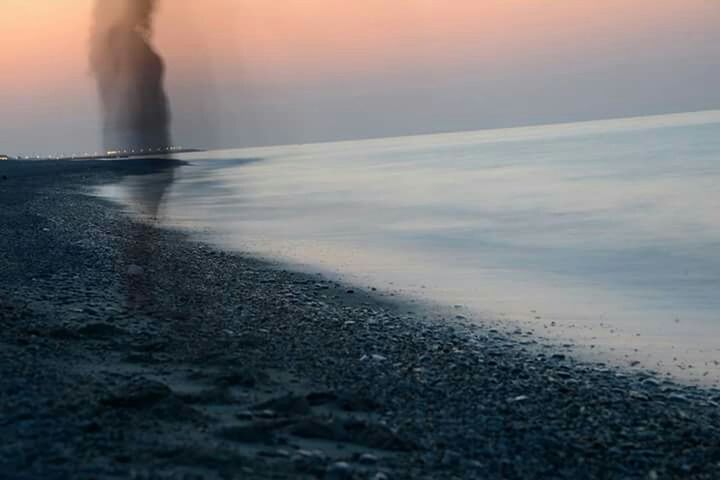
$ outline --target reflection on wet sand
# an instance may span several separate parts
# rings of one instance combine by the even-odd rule
[[[177,162],[165,160],[150,160],[147,162],[152,162],[153,172],[145,175],[130,176],[123,182],[123,186],[126,190],[129,205],[140,217],[149,222],[158,222],[165,196],[168,192],[175,178],[175,170],[178,166]]]
[[[143,221],[134,222],[128,231],[121,232],[127,239],[126,246],[121,253],[120,264],[123,269],[127,291],[127,302],[130,307],[142,307],[153,303],[154,282],[152,265],[159,259],[156,238],[159,232],[153,228],[161,222],[164,200],[175,179],[175,171],[181,162],[163,159],[161,160],[147,160],[148,173],[128,176],[121,184],[129,206]]]

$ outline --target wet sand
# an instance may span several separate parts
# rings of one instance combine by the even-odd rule
[[[335,479],[432,478],[692,478],[720,478],[720,392],[594,363],[582,363],[560,352],[539,347],[526,334],[510,335],[453,320],[425,317],[402,303],[248,256],[219,251],[176,232],[154,227],[152,220],[172,174],[173,162],[3,162],[0,166],[0,444],[0,478],[331,478]],[[93,187],[139,173],[153,174],[152,190],[138,190],[136,200],[147,217],[145,222],[129,219],[114,205],[86,194]]]

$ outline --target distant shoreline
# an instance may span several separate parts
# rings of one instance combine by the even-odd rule
[[[157,150],[153,151],[133,152],[108,152],[101,154],[80,155],[53,157],[8,157],[7,160],[24,161],[32,160],[33,161],[74,161],[81,160],[85,161],[100,160],[110,160],[136,158],[146,158],[165,157],[169,155],[187,153],[197,153],[206,151],[205,149],[185,148],[179,148],[177,149]]]

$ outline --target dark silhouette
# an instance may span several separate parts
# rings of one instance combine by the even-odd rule
[[[170,115],[167,97],[163,87],[164,73],[164,62],[150,43],[152,20],[156,5],[156,0],[96,0],[90,48],[90,66],[97,83],[103,122],[103,143],[107,152],[106,156],[112,158],[139,152],[167,153],[170,146]],[[135,223],[121,234],[127,239],[118,266],[123,271],[129,306],[140,307],[154,303],[155,282],[152,273],[152,266],[157,259],[157,232],[150,227],[158,222],[164,197],[173,181],[176,162],[165,158],[141,163],[139,175],[130,175],[123,183],[129,195],[129,203],[143,221]]]
[[[156,5],[156,0],[96,0],[93,27],[91,34],[90,65],[97,82],[103,120],[103,142],[106,150],[132,150],[163,149],[170,146],[170,115],[167,97],[163,87],[164,67],[163,60],[150,44],[152,18]]]

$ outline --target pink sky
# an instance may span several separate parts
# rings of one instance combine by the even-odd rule
[[[720,95],[714,92],[720,70],[720,3],[703,0],[410,0],[349,2],[342,0],[204,0],[164,0],[157,19],[156,43],[168,62],[168,81],[178,134],[195,142],[234,145],[304,141],[463,129],[720,107]],[[0,120],[0,150],[46,152],[50,148],[94,148],[97,134],[93,84],[87,73],[86,54],[91,0],[4,0],[0,26],[4,38],[0,45],[0,99],[6,114]],[[59,116],[70,120],[53,129]],[[213,125],[213,131],[202,131],[201,125]],[[375,116],[385,119],[387,125],[380,126]],[[421,111],[428,119],[418,121]],[[428,103],[420,109],[419,99]]]

